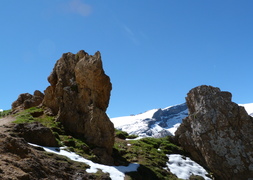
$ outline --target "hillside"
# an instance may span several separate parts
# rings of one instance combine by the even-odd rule
[[[123,140],[128,137],[125,133],[122,137],[118,135],[123,133],[117,130],[115,134],[114,157],[116,164],[120,165],[122,166],[109,166],[101,165],[92,162],[96,159],[90,150],[84,152],[81,147],[79,140],[64,134],[60,135],[59,136],[61,143],[69,146],[64,148],[50,148],[39,146],[45,149],[44,150],[35,148],[23,141],[18,140],[18,146],[27,147],[24,149],[30,149],[31,155],[25,157],[26,159],[30,157],[36,160],[35,162],[30,161],[32,166],[37,163],[36,157],[43,157],[44,161],[40,161],[40,171],[44,172],[47,165],[44,163],[50,163],[46,159],[48,158],[43,155],[46,151],[57,155],[48,155],[49,158],[53,157],[50,162],[57,164],[59,160],[62,162],[66,161],[67,165],[69,161],[72,167],[65,167],[73,169],[69,172],[65,172],[63,177],[74,177],[71,172],[80,171],[80,167],[83,167],[82,173],[79,172],[81,178],[82,177],[98,179],[107,177],[102,173],[98,173],[97,169],[105,168],[104,172],[107,172],[112,179],[116,175],[116,179],[118,180],[120,176],[124,177],[124,173],[127,173],[126,177],[132,178],[137,177],[144,176],[143,173],[152,173],[151,177],[158,179],[162,175],[165,180],[167,176],[171,178],[177,178],[168,172],[171,172],[177,174],[177,176],[185,179],[189,178],[190,173],[199,172],[202,167],[181,155],[179,154],[186,154],[179,148],[174,148],[177,146],[171,144],[168,140],[159,138],[156,140],[152,138],[151,139],[133,140]],[[40,109],[33,109],[19,112],[16,116],[6,116],[12,119],[5,118],[1,119],[1,132],[9,132],[12,138],[18,138],[16,133],[10,128],[16,124],[9,124],[10,121],[16,120],[20,121],[22,116],[22,122],[31,123],[35,121],[39,121],[48,126],[47,116],[35,117],[29,116],[36,111],[40,111]],[[9,162],[7,166],[2,166],[3,171],[8,169],[8,168],[22,164],[22,166],[31,168],[29,164],[24,164],[22,157],[14,164]],[[141,120],[141,116],[144,120],[148,117],[153,117],[158,110],[152,110],[142,114],[137,115]],[[60,178],[60,171],[53,170],[47,175],[42,175],[46,177],[56,177]],[[17,177],[30,177],[25,171],[25,168],[18,170],[20,174],[17,171]],[[168,168],[166,171],[159,170],[159,164],[165,164],[160,167],[164,166]],[[251,104],[245,104],[249,113],[252,112],[252,108]],[[8,171],[6,171],[0,176],[4,179],[7,174],[8,176]],[[63,155],[69,158],[70,160],[68,160],[57,156],[59,155]],[[109,170],[114,167],[120,171],[117,172]],[[146,157],[148,154],[152,155],[150,160]],[[10,154],[6,156],[10,159],[13,155]],[[172,106],[163,109],[166,110],[170,109],[174,106]],[[198,175],[203,175],[207,172],[203,169],[203,173]],[[70,150],[78,154],[76,154],[67,152]],[[152,169],[155,165],[158,169]],[[3,159],[3,164],[7,162]],[[72,164],[71,160],[76,162]],[[182,166],[178,166],[177,164],[182,164]],[[127,171],[135,172],[134,174]],[[46,122],[42,122],[44,118]],[[51,130],[55,131],[55,127]],[[163,174],[167,171],[167,175]],[[206,180],[209,178],[204,176]],[[13,154],[18,153],[14,151]],[[129,138],[133,138],[130,135]],[[132,165],[127,163],[133,163]],[[87,168],[85,164],[88,164]],[[178,123],[176,118],[176,123]]]
[[[130,136],[126,133],[118,130],[115,133],[115,142],[113,152],[114,165],[109,166],[99,163],[99,159],[94,153],[91,146],[82,139],[75,138],[68,134],[62,126],[55,122],[55,117],[51,117],[45,114],[35,115],[45,110],[42,108],[32,108],[21,111],[16,114],[5,115],[0,119],[1,125],[0,127],[1,131],[0,139],[5,145],[0,148],[1,160],[0,171],[1,169],[0,178],[4,180],[9,178],[16,179],[37,179],[41,178],[58,179],[108,179],[109,177],[113,180],[118,180],[126,178],[131,179],[172,179],[176,180],[178,179],[174,174],[181,178],[186,179],[190,177],[192,173],[210,179],[204,175],[208,173],[195,162],[184,158],[185,152],[179,147],[171,142],[170,138],[144,138],[140,140],[128,140],[125,138],[134,138],[134,136]],[[60,147],[47,147],[47,145],[38,145],[43,142],[48,143],[55,138],[58,142]],[[44,133],[48,127],[53,133],[51,136]],[[14,167],[15,173],[10,172]],[[57,169],[58,165],[62,168]],[[177,154],[177,156],[171,155],[172,154]],[[44,132],[42,137],[40,134]],[[31,137],[39,137],[35,139]],[[182,164],[182,166],[177,165]]]

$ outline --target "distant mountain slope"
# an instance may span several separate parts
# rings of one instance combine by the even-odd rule
[[[177,128],[178,128],[182,121],[182,119],[188,116],[188,111],[186,103],[172,106],[162,109],[156,109],[150,110],[140,114],[135,115],[127,116],[112,118],[111,119],[116,129],[117,129],[128,132],[129,134],[133,134],[137,135],[141,137],[163,137],[169,135],[174,135],[175,132]],[[253,103],[248,103],[250,104],[238,104],[241,106],[245,107],[245,109],[248,113],[249,115],[253,116]]]
[[[188,112],[187,107],[185,103],[177,105],[173,106],[172,106],[162,109],[156,109],[150,110],[140,114],[136,115],[120,117],[115,118],[111,118],[111,120],[114,124],[115,128],[128,132],[130,134],[135,134],[141,137],[163,137],[169,135],[174,135],[175,131],[182,121],[182,119],[188,115]]]

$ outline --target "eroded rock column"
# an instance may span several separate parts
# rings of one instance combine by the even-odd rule
[[[61,122],[67,131],[75,136],[82,137],[90,144],[94,146],[94,153],[98,155],[102,163],[110,164],[112,160],[110,156],[112,152],[112,148],[114,143],[114,127],[106,114],[106,110],[108,106],[112,87],[109,77],[104,72],[102,65],[100,52],[97,52],[92,56],[82,50],[76,54],[66,53],[58,60],[52,72],[48,78],[50,85],[45,91],[45,96],[43,101],[43,105],[50,108],[55,116],[57,114],[57,121]]]

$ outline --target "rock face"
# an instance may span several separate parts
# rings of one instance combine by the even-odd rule
[[[40,105],[42,103],[44,96],[45,95],[41,92],[37,90],[36,90],[33,95],[32,95],[28,93],[20,94],[17,100],[12,103],[12,110],[14,113],[18,111],[26,109]]]
[[[95,146],[94,152],[100,157],[102,163],[110,163],[110,156],[114,142],[114,127],[105,112],[108,106],[112,86],[110,82],[110,78],[105,74],[103,69],[100,52],[96,52],[94,56],[92,56],[83,51],[79,51],[77,54],[65,53],[57,62],[52,72],[48,78],[50,85],[45,91],[45,96],[43,101],[43,105],[50,108],[54,115],[57,115],[57,121],[60,121],[63,125],[66,131],[75,136],[82,137],[90,144]]]
[[[233,180],[253,178],[253,145],[252,141],[253,137],[253,118],[249,116],[243,107],[239,106],[231,101],[232,93],[220,91],[220,89],[209,86],[200,86],[191,90],[187,95],[186,99],[189,112],[189,116],[185,118],[175,134],[175,138],[182,146],[186,151],[190,152],[194,159],[200,162],[211,170],[217,179],[226,180]]]
[[[35,144],[37,144],[43,146],[51,147],[55,147],[59,146],[55,136],[50,129],[38,122],[35,122],[31,123],[26,123],[16,124],[14,127],[14,132],[16,132],[28,142]]]

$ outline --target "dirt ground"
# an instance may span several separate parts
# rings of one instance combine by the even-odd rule
[[[11,116],[6,116],[8,117],[0,118],[0,126],[6,125],[10,123],[15,120],[15,118]]]

